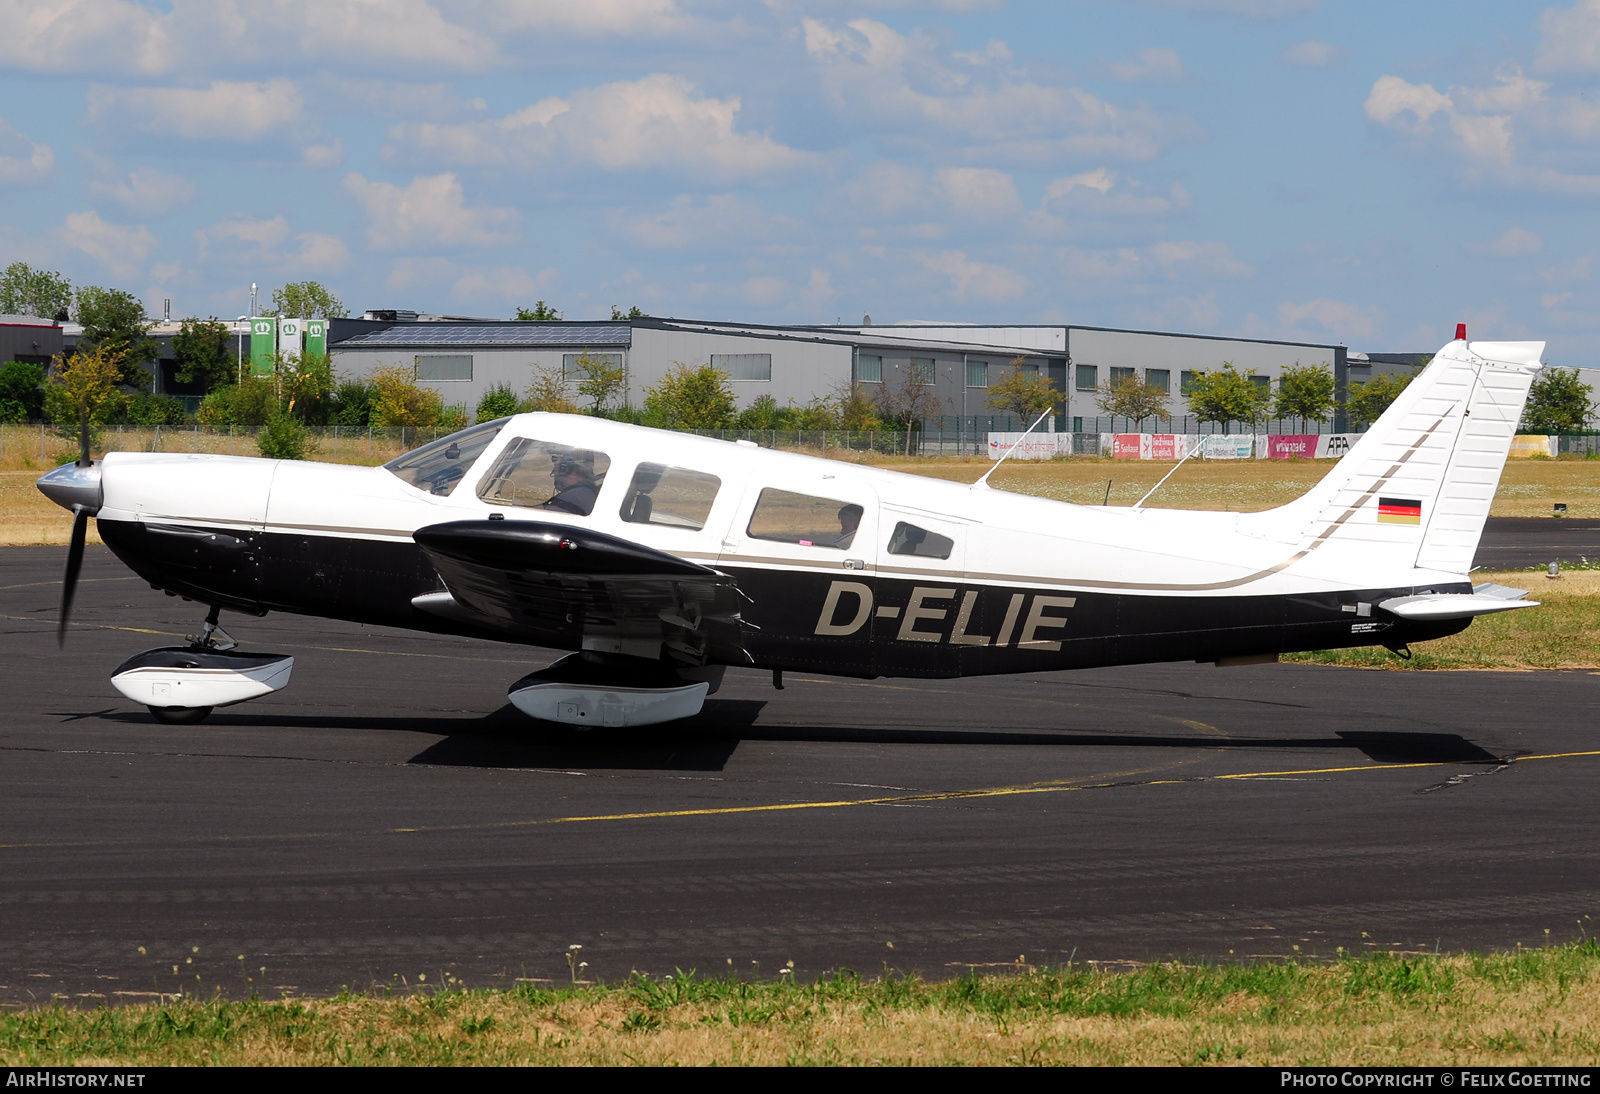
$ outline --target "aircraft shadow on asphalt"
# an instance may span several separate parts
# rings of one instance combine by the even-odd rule
[[[640,728],[580,730],[549,724],[535,724],[509,704],[478,719],[430,717],[316,717],[217,712],[205,724],[219,728],[391,731],[430,734],[444,738],[410,757],[409,764],[469,767],[721,771],[743,741],[769,742],[1061,748],[1101,748],[1272,751],[1276,750],[1357,752],[1375,763],[1500,763],[1503,759],[1456,733],[1341,731],[1326,737],[1272,737],[956,729],[860,725],[759,725],[765,700],[709,700],[700,715],[680,722]],[[108,711],[55,713],[68,720],[95,718],[130,724],[150,724],[144,712]]]

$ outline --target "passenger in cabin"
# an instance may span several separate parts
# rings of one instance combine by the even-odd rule
[[[587,516],[594,508],[599,487],[595,479],[593,452],[575,449],[552,455],[552,476],[555,493],[541,507]]]
[[[840,507],[837,514],[837,518],[840,526],[840,532],[829,545],[842,549],[849,547],[859,527],[864,510],[862,506],[855,504],[847,504]]]

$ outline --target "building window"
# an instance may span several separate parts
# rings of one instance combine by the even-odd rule
[[[970,388],[988,388],[988,372],[989,366],[987,361],[972,361],[968,360],[966,368],[966,386]]]
[[[1165,394],[1170,394],[1170,370],[1162,369],[1146,369],[1146,383]]]
[[[727,374],[731,381],[754,381],[759,382],[772,381],[772,356],[769,352],[760,354],[712,354],[710,358],[711,366]]]
[[[860,354],[858,357],[857,382],[868,383],[881,383],[883,379],[883,359],[881,355],[871,354]]]
[[[414,377],[418,382],[469,381],[473,380],[473,356],[469,354],[454,354],[450,355],[419,355],[415,357]]]
[[[1264,392],[1269,391],[1271,382],[1270,377],[1261,375],[1251,375],[1249,380]]]
[[[930,386],[937,383],[936,363],[934,359],[929,358],[911,357],[912,380],[915,385]]]
[[[1119,367],[1111,367],[1109,370],[1109,380],[1113,384],[1125,379],[1135,379],[1137,375],[1137,370],[1133,368]]]
[[[1185,396],[1190,393],[1197,376],[1196,371],[1186,370],[1180,371],[1180,393]]]
[[[1040,372],[1040,366],[1034,362],[1026,362],[1018,366],[1018,371],[1023,374],[1036,375]]]
[[[620,353],[598,353],[586,351],[582,353],[564,353],[562,360],[562,369],[563,379],[570,381],[580,381],[586,378],[588,367],[602,367],[610,369],[622,369],[624,356]],[[584,363],[579,363],[581,357]]]
[[[1077,364],[1075,371],[1075,387],[1081,391],[1093,391],[1098,389],[1098,367],[1093,365]]]

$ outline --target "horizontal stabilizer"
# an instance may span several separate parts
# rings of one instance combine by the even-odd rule
[[[1390,599],[1380,602],[1379,607],[1403,619],[1414,620],[1451,620],[1538,606],[1538,602],[1475,592],[1471,594],[1424,594]]]

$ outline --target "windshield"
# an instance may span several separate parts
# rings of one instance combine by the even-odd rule
[[[412,486],[435,495],[448,495],[473,465],[475,461],[495,438],[508,419],[504,418],[474,426],[438,439],[426,445],[411,451],[384,465],[390,471]]]

